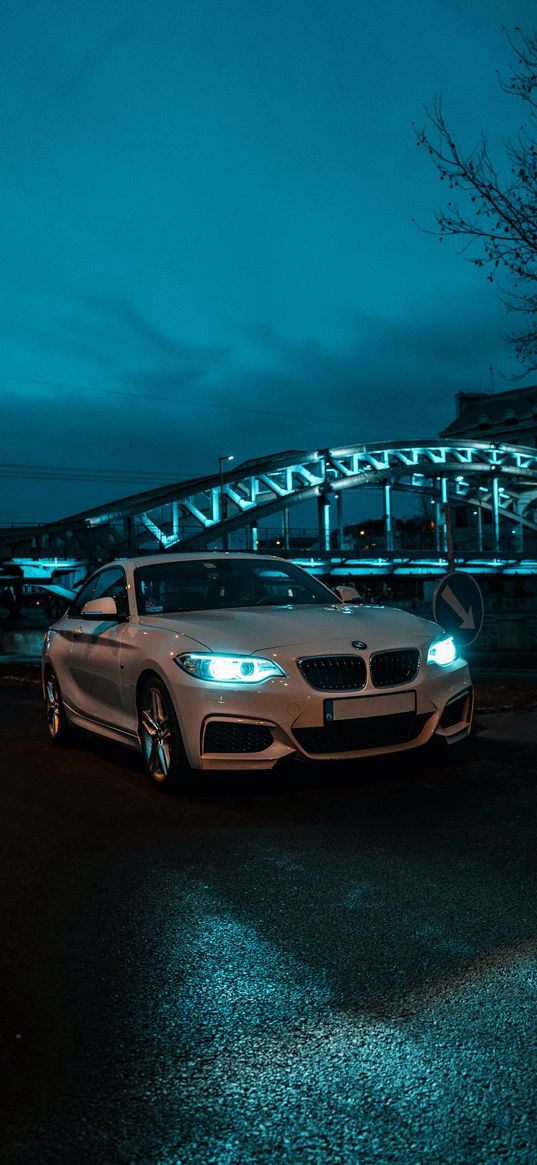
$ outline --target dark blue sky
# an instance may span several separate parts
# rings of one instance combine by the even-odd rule
[[[451,419],[456,390],[489,388],[489,365],[495,366],[497,388],[514,368],[504,336],[512,322],[481,275],[456,250],[418,231],[412,219],[429,226],[443,191],[425,153],[416,148],[411,126],[435,92],[443,90],[449,123],[470,146],[485,127],[498,147],[520,122],[521,110],[498,87],[497,69],[508,72],[509,56],[501,26],[531,26],[535,7],[525,0],[392,0],[375,4],[352,0],[103,0],[19,0],[0,9],[2,253],[0,391],[1,463],[30,467],[25,478],[3,469],[0,520],[45,520],[144,487],[149,481],[216,470],[218,454],[232,452],[240,459],[281,449],[433,435]],[[90,478],[77,481],[73,467]],[[66,466],[66,481],[54,476]]]

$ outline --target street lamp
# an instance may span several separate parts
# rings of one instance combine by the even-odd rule
[[[234,460],[234,455],[218,456],[220,484],[220,518],[222,525],[222,544],[224,552],[228,550],[228,532],[225,525],[227,515],[226,510],[226,501],[224,491],[224,477],[223,466],[225,462]]]

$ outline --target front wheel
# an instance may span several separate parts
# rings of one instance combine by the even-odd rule
[[[161,792],[172,792],[184,785],[190,770],[172,700],[164,683],[155,675],[147,681],[142,690],[139,703],[139,732],[143,755],[148,773],[152,781]]]
[[[70,739],[72,732],[68,723],[57,679],[53,670],[49,667],[45,674],[44,683],[46,720],[49,737],[53,744],[60,746],[64,744]]]

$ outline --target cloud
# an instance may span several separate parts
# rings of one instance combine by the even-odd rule
[[[197,345],[185,342],[169,335],[150,320],[141,310],[124,298],[94,295],[84,295],[85,302],[96,314],[96,320],[90,325],[81,323],[77,325],[82,333],[90,333],[101,338],[105,337],[110,344],[136,351],[139,359],[144,357],[152,361],[162,360],[178,362],[182,365],[203,366],[225,359],[227,352],[225,347],[213,344]]]
[[[76,350],[77,336],[85,347],[90,341],[109,363],[110,375],[95,388],[29,386],[30,398],[5,381],[0,406],[0,427],[10,434],[10,461],[44,462],[140,471],[139,487],[134,478],[131,491],[144,487],[143,473],[159,471],[168,479],[212,472],[221,452],[233,452],[238,461],[291,448],[314,449],[346,443],[372,443],[434,437],[454,416],[454,393],[462,389],[489,390],[489,366],[505,366],[504,314],[493,295],[486,292],[424,299],[405,306],[404,319],[349,312],[340,343],[328,343],[314,336],[289,338],[263,322],[235,329],[234,343],[198,345],[171,336],[126,300],[87,296],[94,319],[73,326],[70,341]],[[73,486],[67,503],[60,490],[34,491],[24,505],[47,509],[43,519],[112,499],[131,490],[98,481],[91,487]],[[20,519],[21,492],[5,483],[3,520]],[[41,516],[32,508],[28,520]]]

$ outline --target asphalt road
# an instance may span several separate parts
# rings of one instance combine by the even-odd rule
[[[2,1162],[168,1165],[370,1165],[489,1165],[501,1162],[534,1165],[537,1154],[536,846],[537,766],[535,747],[472,739],[463,754],[338,767],[299,766],[270,776],[200,778],[189,793],[169,800],[149,788],[136,755],[83,736],[70,750],[55,750],[46,742],[37,688],[22,683],[0,685],[3,828],[0,861],[0,907],[3,930],[1,1048],[5,1069],[1,1093]]]

